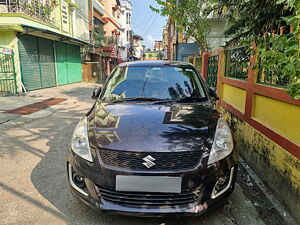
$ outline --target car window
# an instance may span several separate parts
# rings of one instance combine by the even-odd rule
[[[116,100],[124,98],[132,98],[139,97],[154,98],[175,100],[185,98],[206,98],[206,96],[200,81],[195,70],[191,68],[177,67],[172,66],[152,67],[117,67],[114,71],[106,85],[101,98],[104,100]]]

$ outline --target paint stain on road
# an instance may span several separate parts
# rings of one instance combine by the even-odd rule
[[[29,115],[33,113],[37,112],[58,104],[62,102],[66,101],[66,99],[60,98],[50,98],[45,100],[31,104],[25,106],[10,110],[5,110],[4,113],[14,114]]]

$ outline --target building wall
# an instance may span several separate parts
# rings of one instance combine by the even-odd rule
[[[90,42],[89,29],[89,1],[75,0],[75,4],[79,6],[79,9],[76,9],[73,14],[72,16],[73,16],[73,35],[74,38],[79,39],[86,42]]]
[[[168,30],[166,26],[165,26],[163,30],[163,34],[162,41],[163,49],[164,59],[168,59]]]
[[[78,41],[90,42],[89,37],[89,23],[88,12],[89,8],[88,1],[73,0],[72,1],[62,0],[58,0],[55,6],[51,6],[52,10],[50,17],[50,20],[44,20],[38,16],[28,16],[25,11],[22,13],[11,13],[7,11],[7,6],[1,7],[0,20],[0,45],[4,47],[11,48],[14,50],[15,67],[18,92],[22,92],[21,81],[20,59],[19,54],[17,31],[23,34],[27,33],[30,35],[45,38],[60,42],[63,34],[64,41],[71,43],[71,40],[75,39]],[[77,1],[80,6],[75,5],[75,1]]]
[[[122,31],[121,29],[120,40],[120,46],[122,47],[121,52],[121,56],[124,61],[128,59],[128,53],[130,46],[130,39],[127,38],[127,33],[132,31],[131,26],[132,8],[132,7],[131,3],[127,0],[121,0],[121,12],[119,21]],[[130,16],[129,22],[127,25],[127,14],[131,15]]]
[[[232,38],[228,37],[225,37],[224,33],[227,28],[228,30],[229,24],[230,23],[226,20],[222,19],[210,19],[209,21],[211,25],[211,31],[208,36],[208,43],[212,51],[213,50],[220,48],[221,46],[225,46],[225,42],[229,41]]]
[[[144,60],[158,60],[158,56],[159,52],[157,51],[153,51],[149,52],[145,52],[145,56]]]
[[[31,17],[25,14],[15,13],[0,13],[0,27],[9,26],[13,29],[20,31],[25,30],[21,26],[26,26],[41,29],[45,29],[54,32],[58,34],[62,34],[70,37],[75,38],[89,42],[89,38],[87,30],[88,28],[88,1],[84,1],[76,0],[80,6],[78,6],[75,4],[71,3],[71,1],[59,0],[56,6],[52,6],[53,9],[49,18],[54,22],[50,23],[37,18]],[[63,18],[64,14],[67,17]],[[52,38],[55,40],[55,37]]]
[[[187,61],[187,58],[192,55],[199,54],[199,46],[197,44],[193,43],[178,43],[178,52],[177,50],[178,58],[176,58],[180,61]],[[176,48],[172,48],[175,56],[175,54]]]
[[[104,7],[105,11],[104,18],[107,17],[108,17],[111,19],[106,21],[108,22],[104,25],[104,31],[106,32],[105,36],[110,37],[112,36],[112,31],[116,29],[118,30],[120,26],[119,21],[118,14],[119,16],[118,12],[115,13],[115,17],[113,14],[113,7],[117,6],[117,1],[115,0],[107,0],[103,2]]]
[[[141,59],[143,58],[144,48],[142,44],[137,41],[135,41],[133,45],[134,47],[134,57],[139,58],[137,59]]]

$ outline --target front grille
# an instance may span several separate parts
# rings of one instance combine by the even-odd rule
[[[122,192],[104,188],[100,188],[101,198],[109,202],[120,205],[134,207],[172,207],[185,205],[195,203],[198,197],[197,194],[190,191],[184,191],[178,194],[164,193],[155,193],[133,192]]]
[[[202,151],[177,152],[130,152],[114,150],[100,149],[100,154],[101,160],[106,167],[118,168],[123,169],[129,170],[150,171],[171,171],[192,169],[196,167],[199,163],[202,155]],[[154,160],[155,165],[149,169],[143,164],[144,162],[143,158],[147,157],[149,154]]]

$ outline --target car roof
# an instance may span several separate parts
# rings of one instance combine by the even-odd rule
[[[119,66],[124,67],[147,67],[164,66],[188,66],[193,67],[193,64],[186,62],[175,61],[157,60],[148,60],[146,61],[136,61],[128,62],[120,64],[119,65]]]

